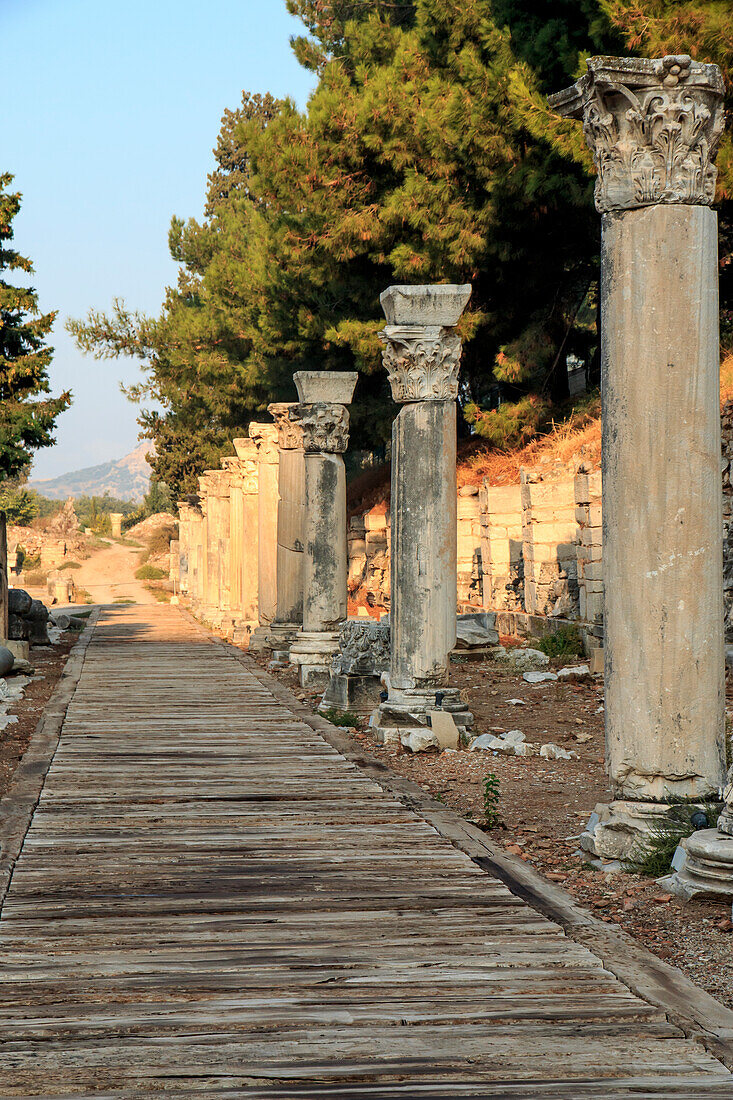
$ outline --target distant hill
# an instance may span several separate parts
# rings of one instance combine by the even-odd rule
[[[71,472],[53,479],[30,481],[28,486],[47,498],[63,500],[70,496],[76,498],[83,496],[102,496],[106,492],[119,499],[140,502],[148,491],[151,469],[144,456],[152,450],[151,442],[143,442],[131,453],[119,460]]]

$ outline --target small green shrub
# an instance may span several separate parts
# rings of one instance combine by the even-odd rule
[[[671,807],[666,818],[651,828],[649,839],[643,851],[633,858],[625,861],[624,868],[629,872],[654,878],[658,878],[672,872],[671,861],[680,842],[690,836],[696,831],[691,821],[692,817],[701,807],[697,805],[681,803]],[[713,828],[717,823],[720,811],[718,803],[702,807],[708,820],[708,827]]]
[[[113,603],[118,604],[132,604],[136,601],[129,597],[118,597],[113,600]]]
[[[343,727],[353,727],[358,726],[358,720],[357,716],[350,712],[346,711],[341,711],[332,707],[320,713],[333,725]]]
[[[21,567],[23,574],[36,571],[41,567],[41,559],[40,554],[27,554],[19,547],[16,551],[16,555],[21,558]]]
[[[483,793],[484,813],[488,827],[492,828],[499,824],[500,819],[499,815],[500,785],[499,780],[494,773],[490,773],[483,778]]]
[[[583,656],[584,652],[582,640],[579,630],[576,626],[567,624],[561,627],[555,632],[544,636],[536,642],[536,648],[550,657],[578,657]]]
[[[73,569],[81,569],[81,564],[77,562],[72,560],[63,564],[59,567],[59,571]]]
[[[148,564],[144,564],[135,572],[135,577],[140,580],[161,580],[166,578],[167,574],[162,570]]]

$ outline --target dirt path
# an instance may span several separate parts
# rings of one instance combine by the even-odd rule
[[[155,604],[155,598],[145,587],[143,582],[135,579],[135,572],[140,566],[140,549],[112,542],[107,549],[101,550],[82,563],[81,568],[74,571],[74,580],[78,587],[86,590],[90,595],[94,603],[108,604],[123,600],[131,600],[141,604]]]

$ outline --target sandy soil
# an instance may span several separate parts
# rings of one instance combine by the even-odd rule
[[[77,588],[86,590],[94,603],[107,604],[123,600],[132,600],[137,603],[151,604],[156,602],[155,598],[145,587],[144,582],[137,580],[134,575],[140,564],[140,548],[128,546],[120,543],[110,543],[108,548],[97,551],[88,559],[82,563],[79,569],[72,571]]]

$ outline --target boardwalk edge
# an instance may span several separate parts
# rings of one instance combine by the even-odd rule
[[[45,782],[47,774],[57,749],[64,720],[80,679],[88,647],[102,608],[95,608],[91,613],[87,624],[70,652],[62,674],[31,736],[28,747],[18,763],[7,791],[0,801],[0,914],[3,907],[16,863],[21,851]]]

